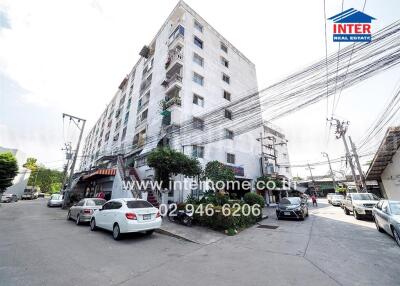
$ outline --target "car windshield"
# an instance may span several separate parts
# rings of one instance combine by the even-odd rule
[[[296,197],[287,197],[282,199],[281,198],[280,204],[300,204],[301,202],[300,198]]]
[[[153,205],[146,201],[128,201],[127,203],[127,207],[130,208],[149,208],[153,207]]]
[[[51,198],[53,200],[59,200],[63,197],[60,195],[52,195]]]
[[[374,196],[372,194],[368,193],[362,193],[364,194],[359,193],[357,194],[353,194],[352,197],[353,200],[375,200]]]
[[[87,199],[86,206],[101,206],[105,204],[106,200],[102,199],[89,199],[88,201]]]
[[[400,215],[400,201],[394,201],[396,202],[392,202],[388,203],[390,204],[390,209],[393,215]]]

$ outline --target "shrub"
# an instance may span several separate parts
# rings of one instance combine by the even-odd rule
[[[201,214],[197,212],[194,212],[194,222],[200,225],[209,227],[216,230],[228,231],[231,235],[235,229],[236,230],[242,229],[250,226],[254,224],[258,221],[259,217],[254,216],[252,212],[248,215],[243,215],[243,206],[240,207],[237,213],[240,215],[234,217],[233,212],[237,210],[237,208],[230,208],[230,215],[223,215],[223,206],[213,206],[211,207],[214,211],[213,215],[211,216],[206,215],[205,213]],[[202,204],[205,210],[206,204]],[[198,205],[195,205],[195,211],[198,207]]]
[[[265,202],[264,198],[260,195],[252,192],[249,192],[245,194],[243,199],[244,199],[245,202],[251,206],[255,205],[256,204],[260,205],[261,209],[262,208],[265,206]]]

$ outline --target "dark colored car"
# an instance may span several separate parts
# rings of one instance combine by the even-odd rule
[[[381,232],[385,232],[392,236],[400,247],[400,201],[385,200],[381,200],[373,209],[373,215],[374,219],[377,229]]]
[[[286,197],[281,199],[276,209],[276,214],[278,219],[285,218],[295,218],[301,220],[303,220],[307,215],[308,217],[308,209],[307,204],[298,197]]]

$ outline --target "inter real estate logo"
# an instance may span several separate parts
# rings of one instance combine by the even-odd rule
[[[327,19],[333,21],[333,42],[371,42],[371,22],[376,19],[360,11],[351,8]]]

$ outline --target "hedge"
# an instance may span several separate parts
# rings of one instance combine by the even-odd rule
[[[209,227],[216,230],[221,230],[226,231],[237,230],[245,228],[250,226],[254,224],[261,218],[262,214],[259,216],[254,216],[252,212],[247,216],[243,214],[243,205],[241,205],[238,212],[239,216],[234,216],[233,212],[237,210],[237,208],[230,208],[230,215],[224,215],[222,210],[222,206],[210,206],[214,211],[213,215],[211,216],[206,215],[206,213],[201,214],[197,212],[194,212],[194,222],[200,225]],[[203,203],[203,207],[205,210],[206,205]],[[195,210],[200,205],[196,205]]]

